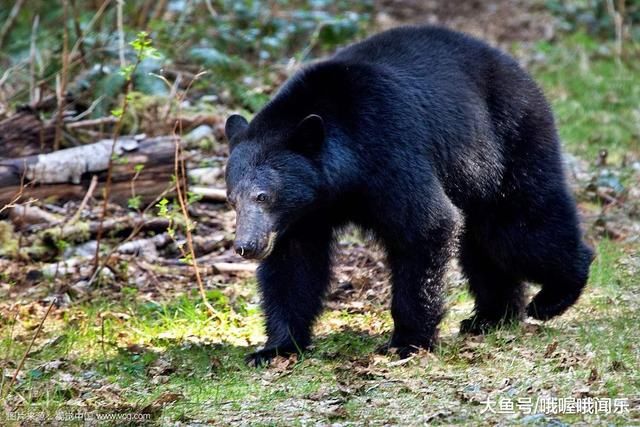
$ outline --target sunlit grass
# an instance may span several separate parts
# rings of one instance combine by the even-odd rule
[[[22,394],[30,408],[52,412],[67,407],[78,392],[60,383],[57,371],[67,372],[79,379],[90,374],[118,387],[120,397],[131,411],[143,409],[165,393],[173,393],[180,398],[153,413],[171,420],[262,420],[298,425],[297,418],[305,414],[317,420],[365,419],[374,422],[393,416],[399,424],[413,417],[428,417],[442,410],[442,423],[483,421],[478,399],[493,397],[526,398],[549,393],[558,397],[571,397],[581,392],[613,397],[632,397],[640,388],[634,369],[640,362],[637,346],[638,303],[629,302],[639,283],[621,267],[628,258],[622,247],[606,240],[599,243],[589,287],[580,302],[565,315],[546,324],[504,328],[475,340],[458,335],[456,325],[470,310],[468,295],[458,288],[452,289],[448,304],[451,312],[435,352],[398,365],[395,357],[376,356],[374,350],[388,339],[393,324],[386,309],[327,311],[319,321],[314,347],[296,362],[286,362],[283,368],[257,369],[246,367],[242,359],[263,337],[260,313],[254,305],[254,292],[230,300],[225,294],[211,293],[210,300],[221,313],[219,317],[208,316],[195,292],[168,301],[148,302],[131,293],[118,301],[104,299],[68,309],[64,317],[51,317],[39,343],[62,337],[27,359],[26,376],[15,391]],[[12,339],[3,331],[0,351],[16,361],[24,351],[31,332],[16,327],[20,340]],[[58,360],[64,364],[57,370],[47,370],[45,363]],[[565,422],[580,421],[579,415],[560,416]]]
[[[568,150],[590,161],[596,161],[599,150],[606,149],[610,152],[612,160],[619,162],[626,153],[632,152],[638,155],[640,151],[640,64],[637,60],[638,53],[632,44],[628,46],[628,59],[616,60],[612,44],[597,42],[586,35],[578,33],[560,42],[538,44],[537,50],[542,57],[533,67],[534,76],[542,85],[553,106],[561,138]]]

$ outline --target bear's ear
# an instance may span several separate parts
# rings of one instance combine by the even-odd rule
[[[234,136],[241,131],[248,127],[248,123],[246,119],[240,115],[236,114],[232,114],[227,120],[225,126],[225,134],[228,141],[231,141]]]
[[[297,126],[292,136],[289,141],[289,148],[294,151],[307,155],[313,155],[319,151],[325,139],[325,129],[324,120],[318,115],[312,114],[305,117]]]

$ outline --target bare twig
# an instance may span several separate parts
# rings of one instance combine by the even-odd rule
[[[84,39],[82,31],[80,24],[78,9],[76,5],[76,0],[70,0],[73,16],[74,29],[76,34],[76,38],[78,41],[78,50],[80,54],[80,60],[85,68],[90,67],[86,60],[86,55],[84,51],[83,44],[83,39]]]
[[[620,61],[622,55],[623,49],[623,19],[624,1],[618,1],[618,5],[621,10],[616,10],[613,0],[607,0],[607,8],[609,13],[612,17],[614,22],[615,32],[616,39],[615,46],[617,60]],[[622,5],[620,8],[620,3]]]
[[[0,30],[0,47],[1,49],[6,38],[13,27],[20,11],[26,0],[16,0],[5,22]]]
[[[78,122],[78,121],[92,113],[99,103],[104,99],[104,95],[100,95],[97,99],[94,100],[91,104],[86,110],[70,119],[69,121],[74,122]],[[108,118],[112,119],[112,116]],[[103,118],[101,119],[107,119],[105,118],[107,117]]]
[[[12,72],[19,68],[22,65],[20,64],[17,65],[12,67],[7,68],[4,72],[0,78],[0,88],[7,82]]]
[[[107,372],[111,371],[110,370],[109,362],[106,356],[105,341],[105,320],[106,316],[101,316],[101,347],[106,368]]]
[[[54,151],[60,148],[62,138],[63,116],[65,104],[65,98],[67,82],[68,78],[69,66],[68,35],[67,25],[68,15],[68,0],[62,0],[63,6],[63,32],[62,55],[62,66],[61,73],[57,74],[56,81],[57,107],[56,124],[54,144]]]
[[[107,124],[112,124],[117,123],[118,119],[112,116],[106,116],[108,117],[103,117],[95,119],[83,120],[81,121],[67,122],[65,126],[69,129],[74,129],[86,127],[93,127],[102,125]]]
[[[320,35],[323,29],[327,26],[327,22],[319,22],[314,31],[310,37],[307,45],[301,52],[298,56],[298,59],[294,58],[291,60],[287,66],[287,71],[292,72],[301,67],[304,60],[311,52],[316,46],[320,39]]]
[[[71,224],[75,223],[80,216],[82,211],[83,211],[87,204],[89,199],[91,198],[94,192],[96,187],[97,187],[98,179],[97,175],[93,175],[88,189],[80,205],[75,213],[69,220],[67,224]]]
[[[125,42],[123,20],[123,12],[124,0],[117,0],[117,27],[118,37],[119,53],[120,65],[123,69],[126,65],[125,54]]]
[[[155,1],[153,0],[146,0],[141,8],[139,8],[138,14],[135,21],[137,28],[145,28],[150,9],[152,5]]]
[[[111,0],[105,0],[100,7],[85,29],[85,34],[91,31],[94,25],[99,21],[108,5],[110,4]],[[84,35],[78,39],[71,50],[70,57],[74,57],[76,53],[80,51],[81,44],[84,40]]]
[[[176,142],[175,161],[176,193],[181,211],[185,222],[185,231],[187,246],[190,256],[190,263],[193,268],[201,297],[204,304],[210,314],[215,315],[215,309],[208,302],[194,249],[192,233],[192,220],[190,219],[187,206],[188,202],[185,194],[187,178],[184,165],[184,159],[181,159],[181,148],[179,142]],[[178,121],[175,128],[180,128],[180,134],[181,128]]]
[[[30,66],[30,79],[29,83],[30,97],[30,103],[34,105],[39,97],[36,93],[37,88],[36,85],[35,69],[36,57],[37,49],[36,51],[37,31],[39,24],[39,15],[36,15],[33,21],[30,42],[30,54],[29,58]]]
[[[102,235],[102,225],[105,219],[107,211],[111,189],[113,170],[113,159],[118,137],[120,134],[123,123],[123,119],[128,107],[128,94],[131,89],[132,83],[131,77],[129,75],[124,91],[124,96],[122,110],[113,130],[113,138],[107,171],[107,175],[103,197],[103,208],[100,217],[100,223],[96,240],[96,248],[94,264],[94,277],[95,277],[100,267],[100,254],[99,254]],[[134,71],[140,63],[140,58],[139,55],[134,66]],[[122,7],[121,0],[119,0],[120,7]]]
[[[218,14],[213,7],[211,0],[205,0],[205,3],[209,12],[211,15],[214,21],[217,21],[218,15]]]
[[[188,201],[186,193],[188,178],[186,171],[185,161],[181,154],[182,146],[179,144],[180,138],[177,136],[182,134],[182,122],[179,118],[175,123],[173,131],[176,137],[174,172],[176,184],[176,193],[181,211],[185,222],[185,233],[190,259],[190,263],[194,271],[198,287],[203,303],[211,315],[215,315],[215,310],[208,301],[204,287],[204,284],[200,272],[193,242],[192,229],[192,223],[188,211]],[[195,79],[193,79],[184,92],[183,96],[186,96]],[[181,98],[178,103],[178,117],[180,112]]]
[[[24,193],[25,187],[31,183],[25,184],[26,173],[27,169],[25,164],[20,179],[20,184],[19,189],[17,193],[10,202],[1,207],[0,208],[0,214],[6,209],[14,207],[17,202],[21,199]]]
[[[167,6],[168,0],[158,0],[152,16],[150,20],[158,20],[162,18],[165,13]]]
[[[186,19],[186,16],[189,14],[191,7],[192,0],[187,0],[183,6],[182,8],[182,12],[178,18],[176,25],[174,26],[173,33],[174,37],[178,37],[181,33]]]

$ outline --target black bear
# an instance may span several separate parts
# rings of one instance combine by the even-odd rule
[[[225,129],[231,147],[226,173],[228,201],[237,212],[235,250],[244,257],[262,260],[257,273],[269,339],[263,349],[247,357],[250,363],[261,364],[278,354],[300,352],[309,344],[313,322],[321,311],[323,297],[329,285],[333,243],[337,232],[346,224],[354,224],[374,234],[386,250],[393,281],[391,309],[395,327],[388,345],[404,357],[419,348],[432,348],[443,313],[443,272],[456,250],[475,301],[475,314],[461,324],[461,332],[479,333],[506,321],[519,321],[526,314],[542,321],[562,313],[577,300],[586,282],[593,252],[582,240],[575,203],[566,185],[553,115],[539,87],[514,59],[477,39],[442,28],[418,26],[392,29],[345,48],[326,60],[311,64],[294,75],[250,123],[237,114],[228,118]],[[536,282],[543,287],[525,309],[524,281]]]

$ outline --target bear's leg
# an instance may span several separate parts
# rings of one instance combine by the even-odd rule
[[[523,282],[510,273],[503,270],[487,255],[490,251],[479,247],[467,232],[461,242],[460,255],[460,261],[462,265],[463,271],[469,282],[469,288],[475,299],[475,312],[473,316],[462,321],[460,325],[460,332],[476,334],[487,332],[502,324],[517,322],[523,319],[525,302],[524,287]]]
[[[454,251],[457,223],[451,216],[438,221],[438,225],[427,225],[422,231],[405,229],[403,233],[399,231],[393,239],[395,245],[387,245],[388,259],[391,269],[393,286],[392,304],[391,309],[394,322],[394,329],[391,340],[386,348],[395,348],[399,356],[404,358],[421,348],[432,349],[437,339],[439,324],[444,314],[443,293],[444,295],[443,275]],[[422,232],[426,235],[420,238],[415,235]],[[399,239],[403,240],[399,246]]]
[[[530,273],[531,280],[541,284],[542,288],[534,297],[527,307],[527,315],[539,320],[548,320],[553,317],[560,315],[578,300],[588,279],[590,265],[594,256],[593,251],[577,237],[577,244],[569,241],[564,250],[556,252],[553,256],[549,255],[548,259],[540,263],[541,267]],[[579,230],[576,230],[575,234],[579,236]]]
[[[593,258],[593,252],[583,241],[574,201],[566,187],[548,188],[546,194],[539,189],[551,186],[545,179],[539,178],[535,185],[528,192],[523,190],[522,199],[516,204],[501,209],[509,213],[508,220],[495,225],[492,241],[495,248],[493,252],[501,253],[504,265],[521,275],[525,280],[541,284],[542,288],[527,307],[526,311],[528,315],[539,320],[546,320],[561,314],[577,301],[588,279],[589,268]]]
[[[476,251],[475,261],[469,255],[466,268],[471,271],[470,279],[472,290],[476,289],[473,279],[474,266],[488,266],[487,270],[496,266],[508,274],[501,277],[510,277],[541,284],[543,288],[526,308],[526,314],[540,320],[547,320],[562,313],[577,301],[588,278],[589,267],[593,257],[593,252],[582,240],[578,219],[573,201],[568,193],[562,188],[544,195],[539,191],[527,198],[524,191],[517,203],[503,205],[496,209],[497,214],[492,218],[484,218],[482,222],[472,220],[468,230],[476,230],[484,250],[480,249]],[[489,295],[496,295],[494,288]],[[491,259],[483,259],[483,254]],[[539,184],[536,189],[545,187]]]
[[[276,245],[273,252],[260,265],[257,276],[262,296],[262,306],[266,319],[266,330],[268,338],[264,348],[247,356],[247,363],[257,366],[267,363],[275,356],[301,352],[310,344],[312,324],[322,308],[322,299],[328,287],[330,276],[332,233],[331,229],[316,226],[298,227],[306,231],[295,233],[293,237],[286,237]]]

